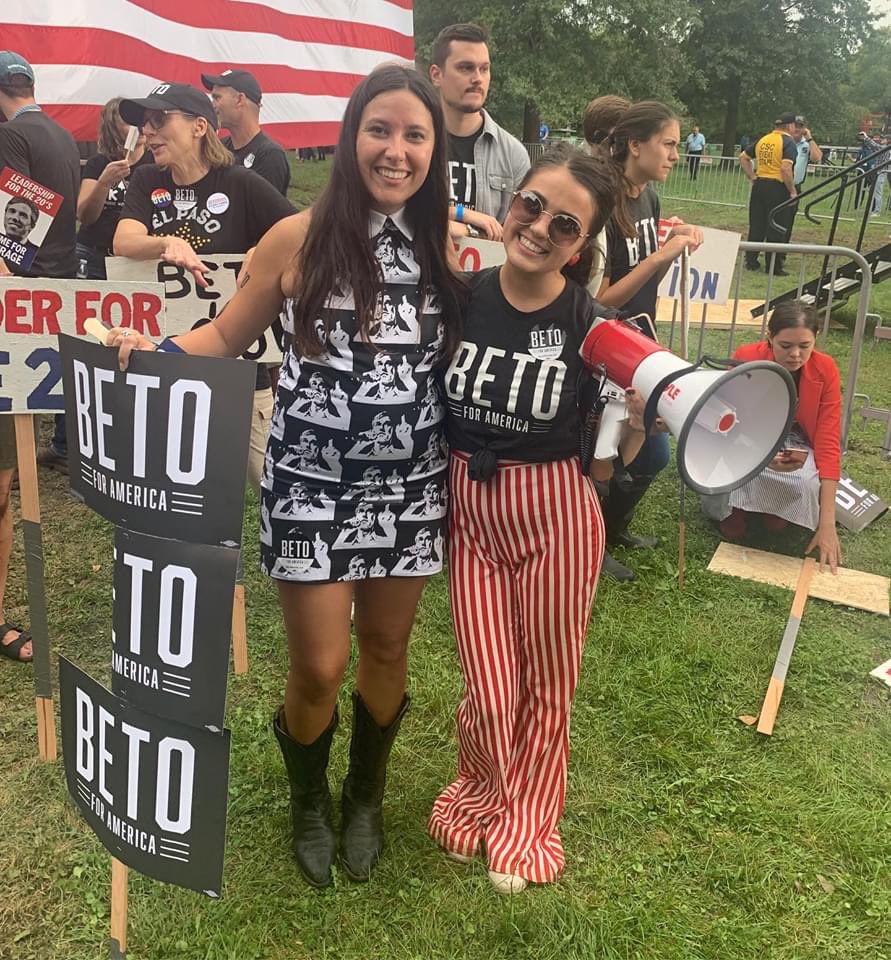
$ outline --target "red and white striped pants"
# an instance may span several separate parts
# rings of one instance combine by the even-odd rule
[[[453,453],[451,464],[449,567],[451,609],[466,689],[457,713],[460,752],[457,778],[437,797],[427,827],[434,840],[448,850],[471,856],[484,847],[490,869],[543,883],[558,878],[565,861],[557,825],[563,812],[568,761],[569,715],[602,557],[605,534],[599,503],[590,481],[582,475],[577,459],[541,464],[503,464],[487,483],[470,481],[465,456]]]

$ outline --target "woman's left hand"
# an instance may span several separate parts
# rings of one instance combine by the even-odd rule
[[[820,572],[824,571],[826,564],[828,564],[832,573],[837,575],[837,568],[842,559],[840,545],[834,523],[831,527],[820,525],[806,549],[805,554],[811,553],[815,548],[819,549]]]
[[[625,403],[627,414],[627,422],[630,429],[635,431],[644,432],[644,423],[643,421],[646,405],[640,392],[636,388],[630,387],[625,390]]]
[[[678,224],[671,230],[666,239],[666,243],[673,237],[683,237],[688,238],[688,254],[693,254],[702,245],[704,238],[701,228],[697,226],[689,224]]]

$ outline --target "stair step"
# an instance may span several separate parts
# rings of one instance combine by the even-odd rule
[[[887,261],[879,260],[874,266],[874,275],[885,272],[891,268],[891,262]]]
[[[834,284],[824,284],[823,289],[828,291],[832,287],[836,293],[860,285],[860,280],[851,278],[837,277]]]

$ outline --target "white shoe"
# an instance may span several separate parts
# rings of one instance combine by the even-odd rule
[[[453,861],[460,864],[465,865],[472,863],[474,857],[466,855],[444,848],[443,851],[448,858]]]
[[[496,892],[505,895],[511,895],[523,892],[528,887],[528,880],[516,875],[500,873],[489,869],[488,874],[491,882]]]

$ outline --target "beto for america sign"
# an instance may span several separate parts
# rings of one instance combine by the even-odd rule
[[[229,732],[214,734],[137,710],[125,703],[66,660],[60,657],[60,687],[64,765],[69,793],[96,835],[111,854],[140,873],[219,898],[221,887],[224,855],[228,778]]]
[[[112,522],[131,530],[184,541],[237,546],[241,539],[243,500],[255,374],[254,365],[240,361],[172,353],[135,352],[126,371],[118,369],[117,350],[60,335],[71,485],[91,509]]]

